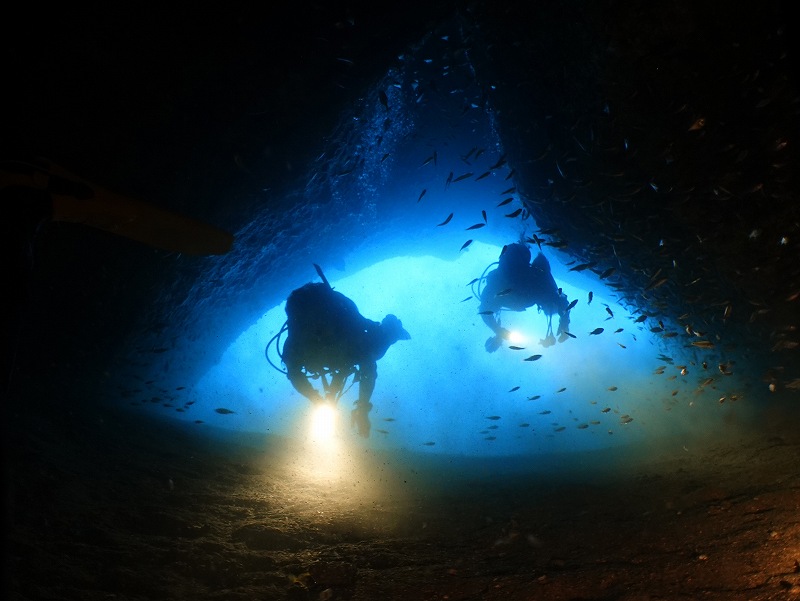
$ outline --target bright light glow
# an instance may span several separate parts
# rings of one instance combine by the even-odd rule
[[[336,431],[337,417],[338,415],[335,407],[328,403],[322,403],[315,406],[312,410],[310,425],[310,442],[325,446],[330,446],[333,442]]]
[[[356,384],[341,400],[336,412],[341,414],[333,442],[357,454],[363,450],[407,449],[414,452],[476,456],[534,455],[567,451],[583,451],[632,444],[652,445],[656,439],[674,439],[679,450],[685,442],[684,432],[703,436],[724,422],[726,428],[748,418],[747,403],[717,401],[723,395],[742,397],[743,386],[737,375],[716,378],[712,386],[702,384],[714,373],[701,367],[702,357],[679,337],[665,339],[650,332],[650,323],[639,323],[600,281],[568,271],[557,254],[549,254],[554,277],[569,298],[579,300],[571,314],[570,331],[577,337],[546,347],[547,317],[534,308],[521,312],[502,312],[502,325],[512,332],[525,332],[525,340],[487,354],[483,345],[491,333],[478,314],[478,299],[467,299],[468,283],[496,259],[502,248],[477,242],[451,260],[430,256],[402,256],[376,263],[344,277],[328,274],[332,286],[354,300],[363,316],[379,321],[388,313],[396,313],[413,338],[396,343],[378,363],[378,377],[373,398],[371,438],[363,439],[350,427],[349,410],[358,393]],[[300,440],[309,439],[311,403],[293,390],[285,375],[269,367],[264,358],[264,347],[285,321],[284,303],[270,310],[228,347],[221,359],[194,387],[193,392],[202,400],[180,417],[203,420],[225,428],[268,432]],[[328,457],[308,458],[304,463],[318,467],[337,454],[329,451]],[[215,414],[217,407],[229,408],[235,413]],[[323,446],[308,440],[311,450]]]
[[[509,332],[507,341],[512,344],[518,345],[524,343],[526,339],[521,332],[514,330]]]

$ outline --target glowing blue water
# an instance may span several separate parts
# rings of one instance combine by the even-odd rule
[[[580,299],[572,313],[571,330],[578,337],[545,349],[539,342],[546,332],[547,318],[533,309],[521,313],[503,312],[503,326],[523,334],[522,350],[501,349],[490,355],[482,346],[490,333],[477,313],[478,300],[461,301],[471,294],[466,284],[498,256],[500,248],[476,242],[466,251],[447,260],[430,256],[394,258],[331,282],[335,288],[355,300],[363,315],[378,321],[387,313],[397,313],[413,339],[395,344],[379,363],[379,377],[373,398],[372,437],[363,442],[347,426],[350,404],[358,396],[355,387],[340,401],[340,435],[357,444],[375,448],[402,448],[461,455],[509,455],[581,450],[641,442],[646,438],[692,432],[692,423],[702,415],[706,429],[710,415],[724,416],[717,399],[725,392],[699,386],[708,374],[683,347],[668,348],[663,340],[650,333],[605,290],[595,289],[592,305],[587,304],[586,279],[553,262],[554,275],[570,299]],[[208,401],[184,417],[207,421],[228,428],[302,437],[307,429],[312,405],[294,390],[286,377],[266,364],[263,348],[285,321],[284,303],[271,309],[230,345],[219,363],[196,384],[194,394]],[[224,416],[214,412],[218,407],[235,411]],[[524,358],[541,353],[541,360],[525,362]],[[671,357],[673,364],[658,359],[661,352]],[[605,328],[601,335],[588,334],[597,327]]]

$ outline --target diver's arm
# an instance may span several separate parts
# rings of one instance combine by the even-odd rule
[[[359,374],[359,392],[358,405],[364,405],[369,406],[370,401],[373,393],[377,376],[377,363],[374,361],[368,361],[360,365]]]
[[[309,383],[307,376],[305,376],[300,367],[292,366],[287,365],[287,375],[294,388],[300,393],[314,403],[323,401],[321,394]]]
[[[496,313],[490,309],[486,308],[482,303],[479,308],[479,312],[484,323],[498,336],[504,336],[508,331],[501,327],[500,323],[496,317]]]
[[[479,311],[484,322],[493,332],[494,336],[487,339],[485,346],[486,351],[491,353],[497,350],[502,344],[503,340],[507,339],[509,335],[509,331],[502,327],[496,316],[496,312],[482,302],[479,308]]]

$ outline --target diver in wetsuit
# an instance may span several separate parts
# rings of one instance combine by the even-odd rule
[[[286,302],[287,324],[287,338],[281,354],[288,377],[295,389],[314,403],[337,400],[344,392],[345,381],[352,375],[359,384],[359,394],[350,418],[360,435],[366,438],[370,432],[369,412],[372,408],[371,399],[377,376],[377,361],[383,357],[390,346],[399,340],[409,340],[410,336],[396,316],[389,314],[379,323],[363,317],[352,300],[335,290],[325,283],[309,283],[293,291]],[[314,388],[308,379],[322,380],[323,394]]]
[[[552,346],[556,340],[553,334],[551,320],[554,315],[560,316],[557,332],[561,343],[568,337],[569,317],[569,303],[567,297],[557,285],[552,276],[549,263],[545,256],[540,253],[531,263],[531,252],[524,243],[514,243],[504,246],[499,258],[498,267],[489,273],[481,290],[479,311],[484,322],[495,334],[486,341],[485,347],[488,352],[494,352],[508,336],[510,332],[501,326],[499,316],[500,310],[523,311],[535,305],[548,316],[548,324],[547,337],[540,342],[545,346]]]

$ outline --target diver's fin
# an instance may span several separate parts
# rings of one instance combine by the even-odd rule
[[[314,263],[313,265],[318,274],[322,280],[328,287],[332,289],[332,288],[321,268],[318,264]]]
[[[234,240],[233,235],[214,226],[145,203],[108,190],[82,179],[51,163],[48,169],[51,174],[62,177],[91,190],[93,194],[90,198],[79,198],[72,194],[64,194],[57,190],[52,190],[54,220],[83,224],[129,238],[160,249],[192,255],[218,255],[228,253]]]

